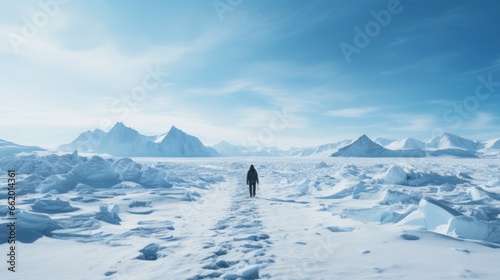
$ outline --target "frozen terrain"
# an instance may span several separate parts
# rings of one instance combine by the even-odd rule
[[[198,158],[188,159],[84,157],[75,153],[64,155],[36,155],[4,157],[0,159],[0,182],[7,182],[7,169],[17,170],[17,217],[18,265],[16,273],[8,272],[5,262],[0,270],[0,279],[432,279],[497,279],[500,272],[498,261],[500,241],[500,166],[497,159],[414,158],[410,159],[300,158]],[[249,198],[245,177],[250,163],[255,165],[261,179],[256,198]],[[6,202],[0,208],[2,218],[0,228],[0,253],[7,254]],[[0,184],[0,201],[6,201],[6,184]]]

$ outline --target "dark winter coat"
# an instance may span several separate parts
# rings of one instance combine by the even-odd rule
[[[251,165],[250,169],[247,174],[247,184],[255,183],[259,183],[258,174],[254,167],[252,166]]]

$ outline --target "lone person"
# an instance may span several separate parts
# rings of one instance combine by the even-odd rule
[[[254,165],[251,165],[249,170],[247,174],[247,185],[249,186],[250,196],[251,197],[255,197],[256,189],[256,184],[258,184],[259,183],[258,174],[255,168],[254,169]]]

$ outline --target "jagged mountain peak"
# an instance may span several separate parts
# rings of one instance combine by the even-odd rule
[[[172,126],[169,131],[168,130],[167,136],[170,135],[170,136],[177,135],[188,135],[185,132],[181,130],[174,126]]]
[[[331,156],[338,157],[388,157],[393,156],[393,151],[387,149],[374,142],[365,134],[364,134],[352,143],[340,149],[335,153]]]
[[[140,134],[137,130],[126,126],[123,122],[118,122],[106,133],[96,129],[94,132],[88,131],[83,133],[74,141],[70,144],[60,146],[60,149],[67,150],[76,150],[82,152],[93,152],[109,154],[115,156],[131,157],[134,156],[159,157],[166,156],[164,157],[176,156],[180,157],[205,156],[214,156],[218,154],[213,150],[204,146],[198,138],[187,134],[173,125],[168,133],[157,136],[150,137]],[[102,132],[102,137],[92,137],[100,140],[96,141],[90,137],[95,134],[100,134],[99,131]]]

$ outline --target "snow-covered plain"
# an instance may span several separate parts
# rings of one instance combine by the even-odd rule
[[[134,158],[104,158],[97,156],[82,156],[75,153],[64,155],[37,155],[0,158],[0,182],[7,182],[7,169],[17,170],[17,219],[18,254],[17,273],[9,272],[4,261],[0,271],[0,279],[462,279],[498,279],[500,238],[500,167],[498,158],[467,159],[449,158],[388,159],[374,158]],[[245,177],[250,163],[256,166],[261,182],[255,198],[249,198]],[[0,253],[5,256],[8,250],[7,237],[6,203],[1,203],[0,210],[2,218],[0,228]],[[0,201],[6,201],[6,184],[1,183]]]

